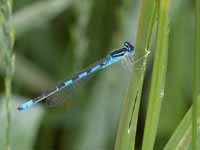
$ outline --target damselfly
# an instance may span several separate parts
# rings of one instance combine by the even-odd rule
[[[39,96],[24,103],[18,107],[18,110],[24,110],[31,107],[41,101],[45,99],[66,88],[83,79],[96,72],[105,68],[119,61],[128,56],[129,58],[133,58],[134,52],[134,48],[129,42],[125,42],[123,48],[110,52],[107,56],[94,65],[78,73],[72,78],[58,85],[53,89],[47,92],[46,92]]]

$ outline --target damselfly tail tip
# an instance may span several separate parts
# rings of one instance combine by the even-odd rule
[[[34,105],[32,104],[34,104],[32,100],[29,101],[25,103],[24,103],[17,108],[19,111],[24,110],[32,106]]]

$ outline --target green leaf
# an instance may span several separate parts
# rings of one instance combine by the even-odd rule
[[[152,78],[150,91],[148,107],[146,120],[145,124],[145,128],[143,140],[142,149],[144,150],[148,149],[149,150],[153,149],[158,127],[160,113],[162,100],[164,95],[165,80],[166,72],[167,61],[168,47],[168,21],[169,5],[169,1],[167,0],[161,0],[159,4],[159,17],[158,22],[157,33],[156,48],[154,61]]]
[[[149,50],[150,43],[151,41],[150,39],[152,35],[152,32],[153,28],[156,9],[154,0],[143,0],[141,4],[139,21],[136,40],[136,48],[135,59],[137,62],[133,67],[130,84],[129,86],[127,95],[124,101],[124,102],[120,118],[119,128],[118,129],[115,147],[116,150],[130,150],[134,149],[135,143],[136,130],[138,117],[142,87],[143,83],[145,68],[147,59],[148,58],[143,56],[148,56],[148,52],[145,50]],[[144,57],[141,61],[137,61],[139,58]]]
[[[170,139],[166,145],[164,149],[167,150],[181,149],[182,150],[190,150],[192,147],[192,105],[191,107],[184,117],[183,119],[175,131]],[[197,132],[197,141],[198,141],[200,141],[200,117],[198,117],[198,122],[197,127],[198,125]],[[198,97],[199,101],[198,104],[198,108],[200,108],[200,100],[200,96]],[[197,149],[200,148],[200,143],[198,142],[197,143]],[[200,109],[198,111],[198,116],[200,116]]]

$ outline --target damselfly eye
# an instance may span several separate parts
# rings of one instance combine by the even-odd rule
[[[134,46],[133,46],[128,42],[124,42],[124,47],[130,52],[134,50]]]

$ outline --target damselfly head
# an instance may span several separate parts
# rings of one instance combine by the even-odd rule
[[[133,46],[128,42],[124,42],[124,48],[126,48],[128,52],[134,52],[134,46]]]

